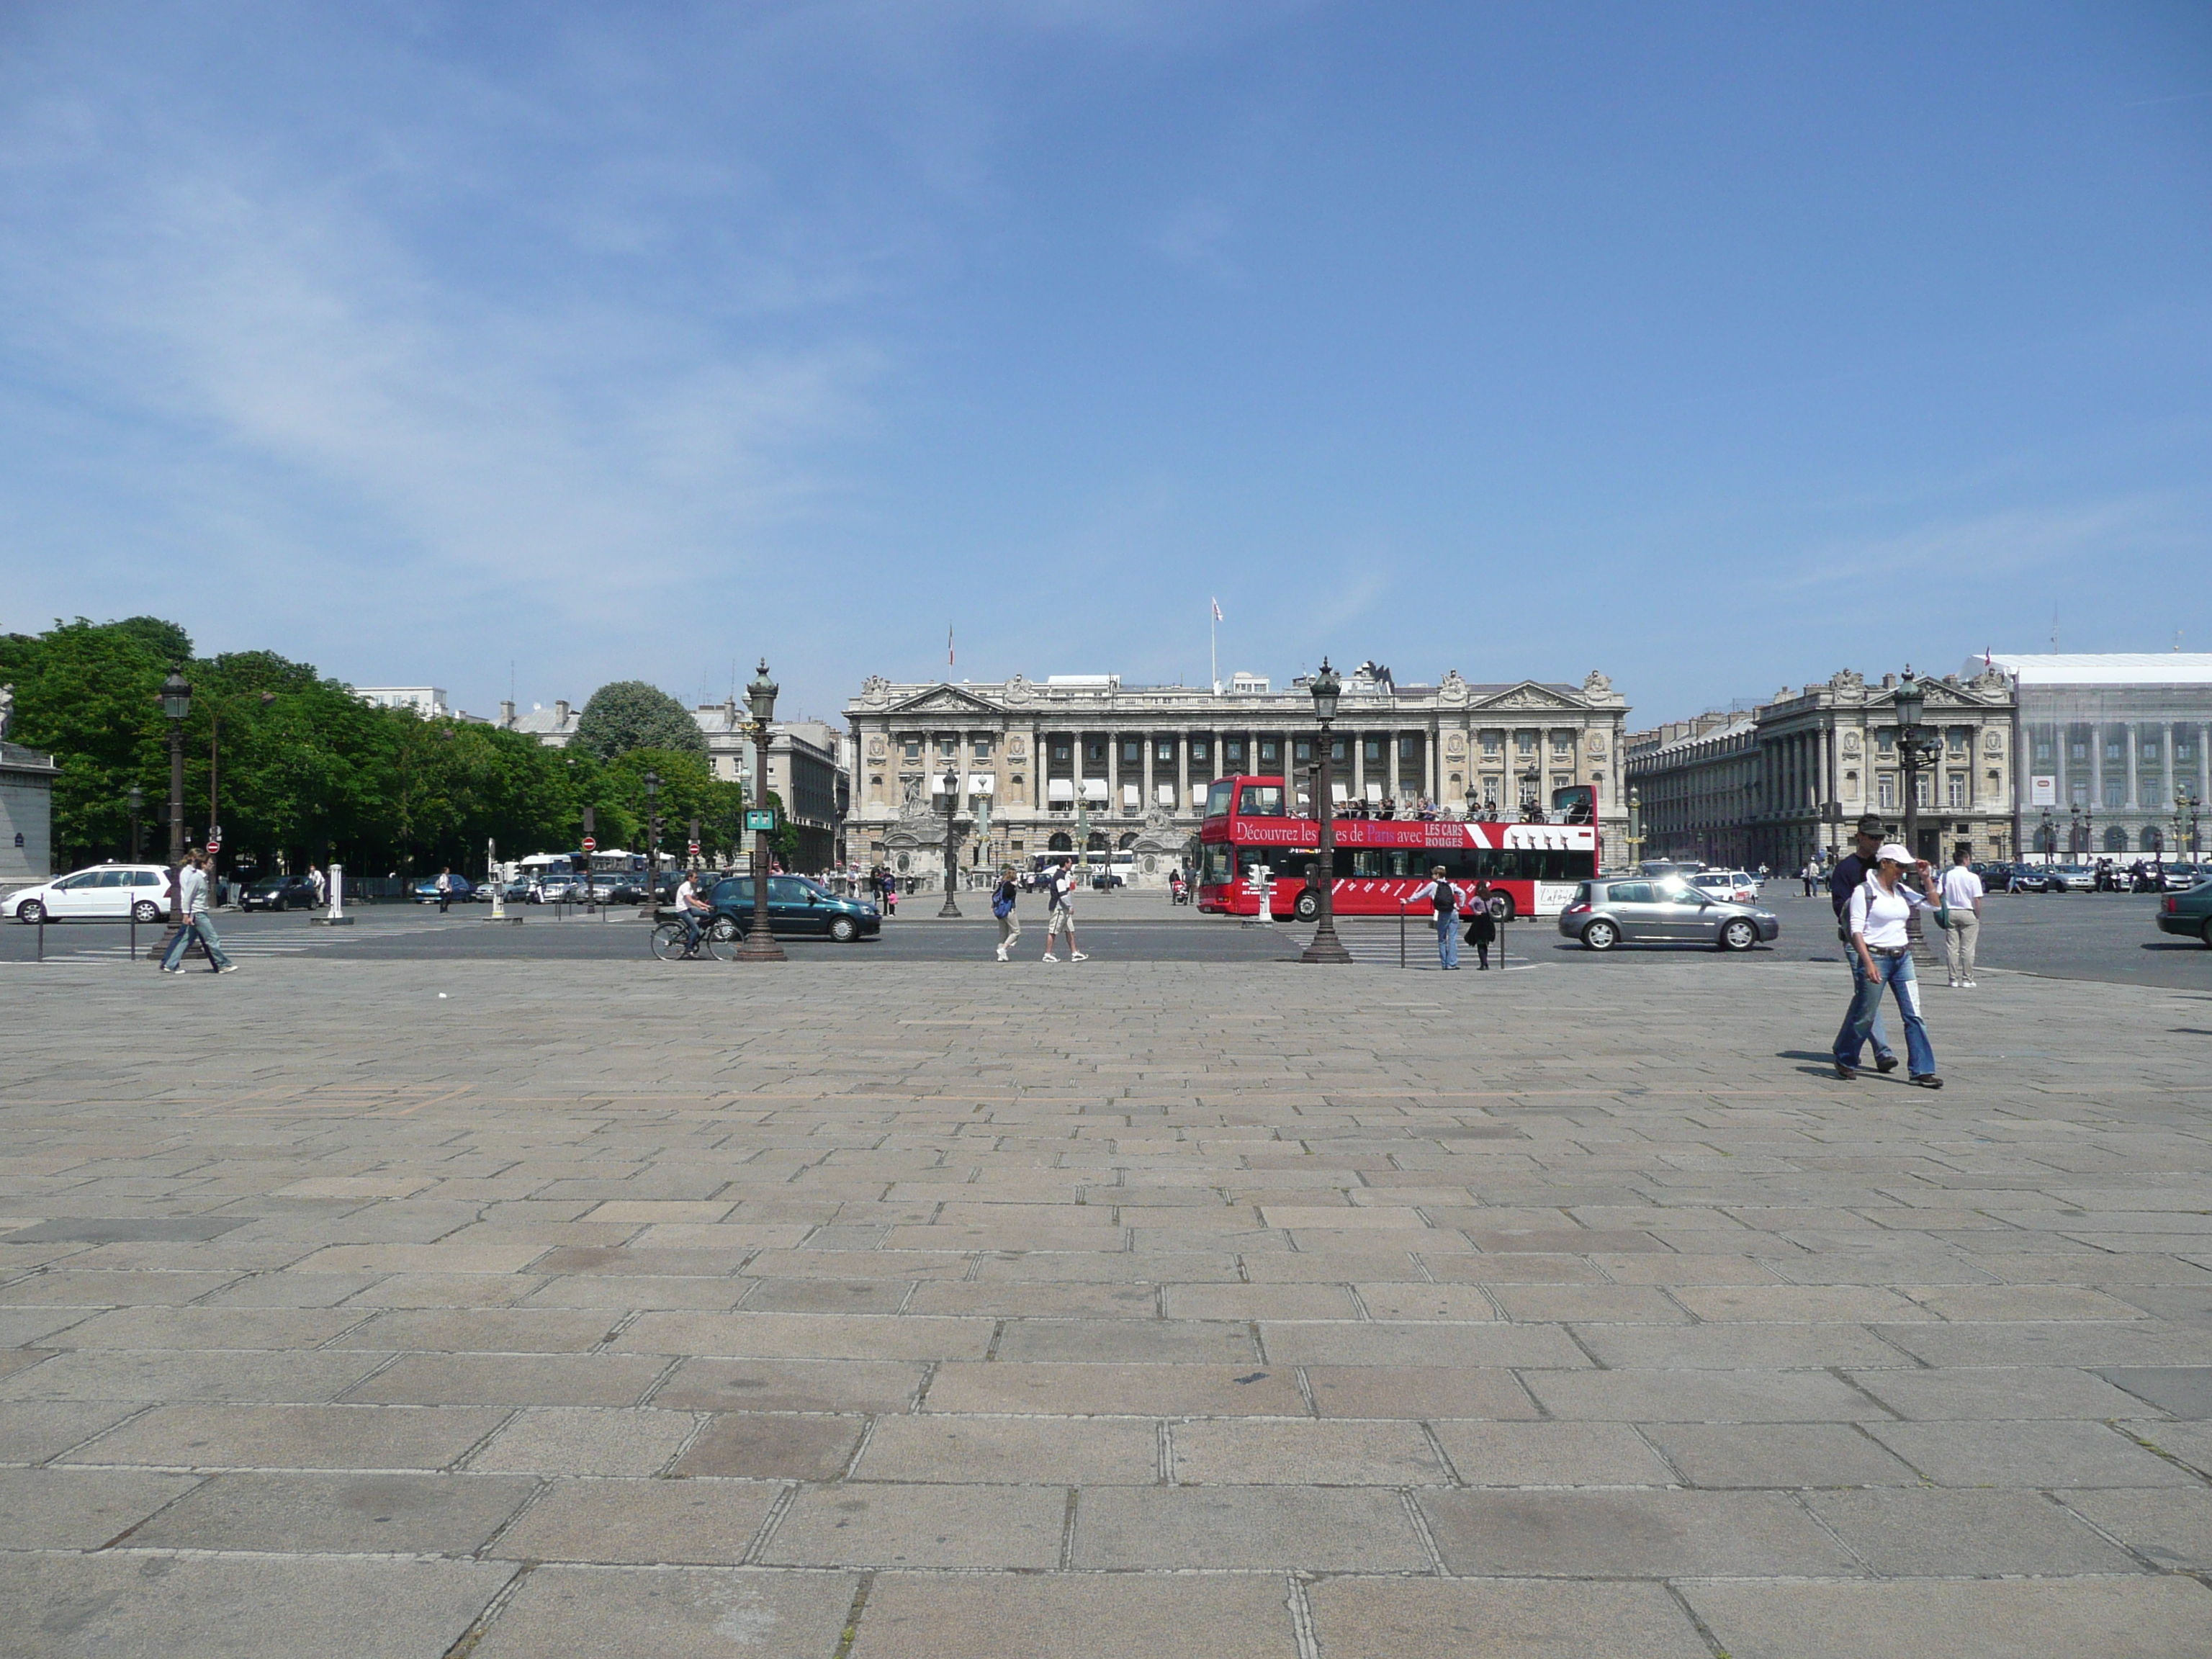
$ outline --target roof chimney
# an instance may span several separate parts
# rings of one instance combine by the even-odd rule
[[[556,727],[565,727],[569,719],[570,705],[566,699],[560,699],[556,702],[555,707],[556,714]]]
[[[516,703],[510,699],[501,702],[501,722],[503,727],[511,729],[514,726],[516,718]]]

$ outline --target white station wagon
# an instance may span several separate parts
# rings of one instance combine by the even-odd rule
[[[143,924],[165,921],[168,912],[168,872],[163,866],[106,864],[74,872],[42,885],[19,890],[6,900],[9,912],[21,923],[82,919],[125,920],[134,915]]]

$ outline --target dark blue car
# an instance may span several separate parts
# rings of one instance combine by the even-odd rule
[[[873,904],[837,896],[806,877],[772,875],[769,879],[769,929],[773,937],[822,937],[845,944],[880,935],[881,916]],[[705,895],[716,913],[733,920],[742,933],[751,927],[754,908],[753,880],[749,875],[723,878]]]

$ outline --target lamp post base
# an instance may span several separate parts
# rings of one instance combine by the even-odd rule
[[[772,938],[755,932],[749,932],[738,943],[732,957],[737,962],[781,962],[787,959],[785,951]]]
[[[1307,947],[1302,952],[1298,961],[1304,963],[1350,964],[1354,960],[1334,929],[1333,919],[1325,918]]]

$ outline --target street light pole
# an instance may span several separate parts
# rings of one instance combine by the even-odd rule
[[[753,920],[737,951],[737,960],[757,962],[781,962],[787,957],[771,936],[769,903],[769,836],[773,833],[771,819],[768,816],[768,746],[775,703],[780,687],[769,678],[764,657],[760,659],[757,677],[747,687],[749,706],[754,717],[750,729],[755,749],[755,799],[750,811],[763,814],[753,821],[750,864],[753,886]]]
[[[135,864],[143,861],[142,816],[143,796],[142,788],[134,783],[129,788],[127,799],[131,819],[131,860]]]
[[[1924,692],[1914,672],[1907,665],[1893,702],[1898,723],[1897,748],[1905,773],[1905,793],[1903,830],[1907,854],[1916,860],[1922,857],[1917,841],[1917,778],[1923,759],[1932,757],[1939,744],[1922,738],[1921,725],[1924,711]],[[1908,945],[1917,960],[1933,962],[1932,951],[1922,934],[1919,908],[1915,907],[1907,913]]]
[[[957,810],[960,775],[956,766],[949,766],[944,780],[947,804],[944,874],[945,888],[944,900],[938,915],[940,919],[958,919],[962,915],[954,896],[957,880],[956,814]]]
[[[1331,726],[1336,714],[1341,681],[1325,658],[1310,686],[1320,735],[1315,807],[1318,821],[1316,900],[1318,913],[1316,932],[1299,958],[1304,963],[1349,963],[1353,960],[1336,933],[1334,924],[1334,846]]]
[[[657,773],[648,770],[643,780],[647,807],[648,875],[647,905],[650,907],[657,903],[657,870],[659,823],[657,803],[661,781]]]
[[[172,924],[182,925],[181,867],[185,859],[183,724],[190,710],[191,688],[173,665],[159,692],[159,703],[169,724],[168,741],[171,774],[169,799],[169,871]]]

